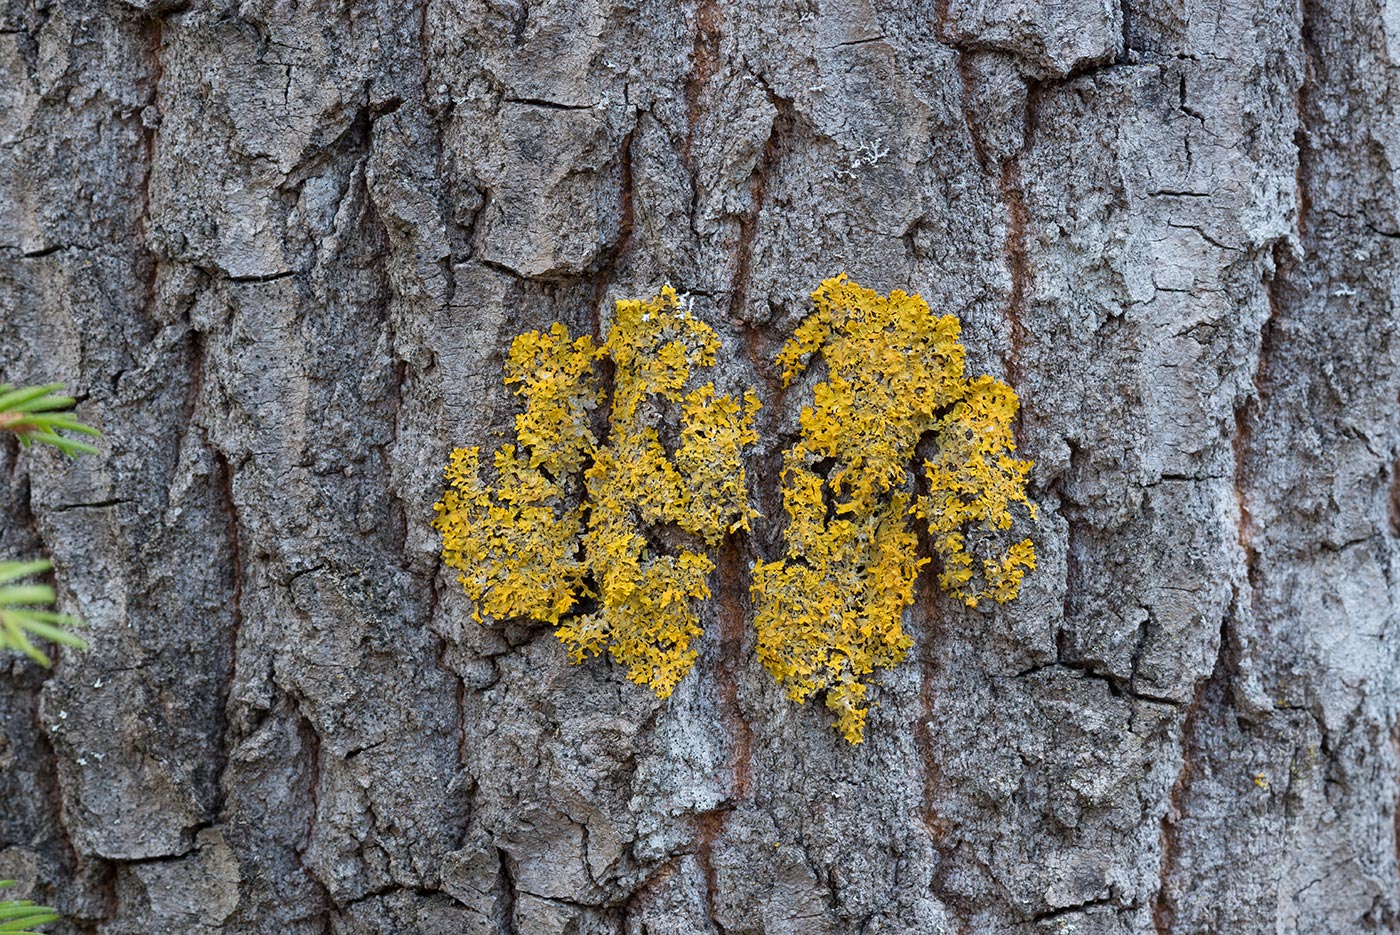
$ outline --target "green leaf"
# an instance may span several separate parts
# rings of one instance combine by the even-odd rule
[[[21,615],[15,612],[0,611],[0,647],[5,647],[21,652],[45,668],[51,665],[49,657],[33,645],[26,636]]]
[[[25,629],[36,636],[57,643],[78,648],[87,648],[84,640],[62,628],[39,618],[39,613],[29,612],[25,614],[29,619],[24,622]],[[59,617],[61,621],[69,626],[73,626],[80,623],[76,618],[60,615],[52,615]]]
[[[23,446],[27,446],[32,442],[37,441],[57,448],[65,454],[75,458],[80,454],[100,454],[99,449],[89,444],[69,439],[49,431],[22,431],[18,433],[19,440]]]

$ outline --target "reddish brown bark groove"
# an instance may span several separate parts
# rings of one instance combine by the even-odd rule
[[[935,35],[942,44],[952,45],[948,37],[948,20],[950,0],[935,0],[934,18],[935,22]]]
[[[1030,213],[1026,205],[1021,176],[1020,155],[1014,155],[1002,161],[1000,187],[1002,201],[1007,211],[1007,223],[1004,250],[1005,262],[1011,278],[1011,286],[1006,305],[1006,316],[1010,329],[1010,343],[1005,360],[1008,382],[1019,389],[1023,381],[1022,353],[1026,343],[1027,334],[1023,319],[1028,292],[1034,282],[1034,271],[1029,259],[1027,241]]]
[[[960,99],[963,118],[967,128],[977,162],[983,171],[990,174],[991,170],[991,163],[983,137],[983,133],[971,100],[973,88],[976,80],[969,52],[960,49],[957,53],[957,66],[961,82],[961,94]],[[947,0],[941,0],[940,9],[946,12]]]
[[[1388,487],[1388,523],[1391,536],[1400,537],[1400,459],[1391,464],[1391,475]],[[1397,400],[1397,408],[1400,408],[1400,400]]]
[[[619,226],[616,242],[604,257],[595,278],[592,301],[594,334],[601,338],[603,303],[615,269],[625,261],[625,257],[631,245],[635,227],[634,180],[631,150],[636,131],[636,123],[621,140],[619,156],[620,174],[619,209]]]
[[[938,605],[939,596],[935,589],[926,586],[926,594],[920,605],[926,616],[926,625],[918,646],[917,661],[920,673],[919,702],[913,734],[923,770],[923,812],[921,818],[936,848],[952,830],[946,818],[938,814],[935,806],[936,789],[944,777],[935,752],[931,724],[934,713],[934,688],[936,659],[935,645],[941,643],[943,631],[941,609]]]
[[[716,898],[719,892],[717,874],[713,862],[713,848],[716,840],[722,832],[723,826],[728,815],[729,810],[716,810],[697,815],[696,822],[698,835],[695,855],[701,866],[706,885],[705,900],[707,917],[721,935],[726,935],[726,930],[716,919]]]
[[[716,672],[717,686],[729,726],[728,735],[733,738],[732,795],[735,800],[744,800],[749,793],[751,774],[752,731],[744,715],[738,692],[738,673],[748,657],[743,648],[748,616],[747,580],[740,551],[732,535],[721,550],[717,571],[720,632],[720,647]]]
[[[679,862],[677,857],[672,857],[655,868],[636,888],[628,899],[623,909],[623,919],[630,918],[638,913],[655,895],[659,888],[675,874]]]
[[[785,124],[789,123],[790,102],[770,92],[768,97],[776,110],[765,145],[749,182],[751,207],[748,213],[739,219],[739,237],[736,253],[735,273],[730,286],[729,313],[732,320],[743,320],[749,281],[753,247],[759,221],[766,201],[769,174],[778,157],[778,141]]]
[[[720,27],[724,19],[717,0],[699,0],[695,13],[696,26],[691,55],[691,69],[685,84],[685,96],[687,107],[687,127],[682,150],[682,159],[689,168],[692,164],[691,149],[695,134],[704,115],[703,104],[709,81],[719,66],[720,58],[719,46],[721,35]]]
[[[1395,799],[1392,803],[1393,812],[1392,817],[1391,830],[1393,837],[1392,845],[1398,864],[1400,864],[1400,785],[1398,785]],[[1395,763],[1400,763],[1400,723],[1391,730],[1391,745]]]

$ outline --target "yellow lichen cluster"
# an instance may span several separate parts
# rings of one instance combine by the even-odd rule
[[[527,401],[525,411],[515,416],[517,445],[505,445],[494,456],[495,484],[482,481],[479,447],[454,449],[444,475],[447,485],[433,525],[442,533],[444,563],[460,571],[459,581],[476,605],[475,618],[530,618],[555,624],[589,594],[586,565],[579,557],[583,511],[578,502],[579,474],[597,444],[588,415],[599,404],[601,392],[593,364],[599,353],[588,335],[571,340],[566,326],[555,324],[547,333],[529,332],[514,339],[506,365],[505,382]]]
[[[448,490],[436,508],[446,564],[462,571],[459,579],[480,612],[498,618],[525,617],[551,623],[575,662],[607,650],[632,679],[666,698],[695,662],[694,639],[701,633],[696,603],[710,595],[706,581],[715,564],[708,554],[728,532],[747,527],[751,515],[740,449],[756,440],[751,424],[760,404],[751,390],[741,402],[717,394],[711,382],[689,389],[695,369],[713,367],[720,340],[711,328],[692,317],[669,286],[649,301],[618,301],[612,329],[600,348],[585,336],[572,341],[563,325],[516,338],[507,365],[507,379],[526,400],[526,411],[516,418],[517,448],[508,444],[495,455],[495,484],[481,480],[478,449],[457,449],[446,472]],[[600,445],[591,428],[589,413],[603,402],[595,362],[606,359],[613,364],[613,388],[606,443]],[[678,407],[680,429],[669,455],[663,434]],[[596,599],[590,613],[570,613],[588,599]]]
[[[519,336],[512,344],[504,378],[526,402],[516,421],[516,442],[495,452],[491,482],[483,479],[478,448],[454,450],[434,524],[443,534],[443,555],[482,614],[498,619],[527,618],[552,624],[575,662],[606,651],[637,681],[665,699],[695,662],[699,602],[708,596],[713,553],[726,534],[747,528],[752,517],[741,450],[757,440],[752,425],[760,404],[750,389],[741,402],[693,379],[696,369],[714,367],[720,339],[667,288],[651,300],[618,302],[611,329],[601,346],[586,336],[572,339],[564,325]],[[784,457],[785,558],[755,564],[752,583],[759,659],[794,701],[821,694],[849,742],[863,741],[868,676],[901,660],[913,642],[900,625],[922,565],[913,518],[925,521],[944,590],[973,607],[985,598],[1010,602],[1036,558],[1031,539],[1005,543],[1017,503],[1034,519],[1025,486],[1031,462],[1013,457],[1017,393],[992,377],[967,378],[958,319],[935,316],[921,297],[897,291],[885,298],[842,277],[825,280],[813,294],[815,308],[776,358],[788,386],[819,356],[828,371],[800,416],[800,438]],[[604,439],[595,435],[595,412],[605,401],[603,362],[611,362],[611,397]],[[921,479],[914,469],[920,444],[928,446]]]
[[[1037,512],[1026,496],[1026,478],[1033,463],[1009,455],[1015,446],[1011,425],[1020,405],[1014,389],[986,375],[967,382],[963,393],[950,412],[940,420],[934,457],[923,464],[929,491],[918,500],[915,512],[927,521],[934,549],[943,564],[939,582],[946,591],[973,607],[988,596],[1003,604],[1016,598],[1025,572],[1035,567],[1034,544],[1026,537],[1000,551],[997,533],[1013,526],[1012,504],[1023,504],[1033,520]],[[982,576],[976,575],[979,555]]]
[[[922,565],[909,516],[925,517],[943,569],[942,587],[971,606],[988,596],[1002,602],[1015,599],[1024,571],[1034,567],[1034,549],[1028,538],[982,561],[979,579],[974,558],[996,548],[995,532],[1011,527],[1011,503],[1027,505],[1024,482],[1031,463],[1012,458],[1011,422],[1019,405],[1013,389],[988,377],[965,380],[959,321],[950,314],[937,319],[919,296],[896,291],[886,298],[841,276],[824,281],[812,295],[816,307],[776,358],[788,385],[820,354],[828,369],[827,379],[814,387],[812,404],[800,413],[801,437],[783,461],[786,559],[756,565],[752,584],[760,660],[794,701],[822,693],[846,739],[855,744],[864,739],[866,676],[901,660],[912,642],[901,626],[902,610],[913,601],[913,585]],[[929,491],[916,496],[912,467],[917,444],[932,432],[937,452],[924,465]]]

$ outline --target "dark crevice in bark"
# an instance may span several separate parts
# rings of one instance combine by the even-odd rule
[[[749,181],[750,209],[739,220],[739,236],[736,252],[735,272],[729,288],[729,316],[731,320],[744,321],[754,244],[757,235],[758,225],[767,200],[769,177],[780,156],[779,142],[783,135],[792,130],[794,121],[792,101],[780,96],[765,86],[769,101],[775,110],[767,139]]]
[[[1244,562],[1244,570],[1250,593],[1250,605],[1257,612],[1261,586],[1258,531],[1250,508],[1251,462],[1261,454],[1255,451],[1254,432],[1261,423],[1269,399],[1272,362],[1278,354],[1283,332],[1280,323],[1284,314],[1286,278],[1292,265],[1283,242],[1277,242],[1273,252],[1275,268],[1264,284],[1269,306],[1269,315],[1261,327],[1257,361],[1252,380],[1252,396],[1234,410],[1234,432],[1231,440],[1235,460],[1233,489],[1238,511],[1237,536]]]
[[[59,504],[50,508],[49,513],[62,513],[80,509],[98,509],[137,502],[130,498],[116,497],[93,502],[86,502]]]
[[[1206,125],[1206,118],[1203,113],[1187,104],[1187,75],[1183,72],[1178,75],[1178,102],[1177,109],[1183,114],[1197,121],[1203,130]]]
[[[1008,213],[1004,249],[1005,262],[1011,278],[1011,287],[1007,298],[1005,315],[1010,329],[1010,342],[1005,358],[1007,380],[1015,389],[1023,385],[1024,372],[1022,358],[1027,336],[1024,320],[1028,293],[1033,286],[1034,271],[1028,256],[1028,232],[1030,216],[1021,179],[1021,156],[1016,154],[1002,161],[1000,177],[1001,199]]]
[[[391,520],[396,532],[395,550],[398,556],[400,567],[412,573],[413,563],[409,546],[409,508],[395,485],[391,465],[399,437],[400,414],[409,365],[406,360],[396,359],[393,366],[394,377],[389,383],[387,395],[388,409],[387,418],[390,434],[389,443],[378,446],[381,462],[385,489],[391,491],[390,502]],[[387,341],[390,353],[396,355],[397,342],[392,316],[385,321]]]
[[[433,0],[421,0],[417,11],[419,66],[419,98],[425,108],[431,109],[431,102],[434,98],[432,92],[431,45],[429,35],[429,11]]]
[[[242,527],[233,488],[233,469],[223,452],[211,446],[219,469],[217,493],[227,522],[229,570],[231,581],[230,601],[227,609],[230,619],[227,663],[222,679],[218,712],[217,736],[221,738],[215,774],[218,787],[214,815],[227,818],[227,795],[226,778],[233,739],[231,735],[233,731],[230,709],[231,697],[236,678],[239,641],[244,620],[242,611],[243,567],[241,543]]]
[[[617,268],[624,263],[631,246],[635,227],[635,187],[632,158],[632,149],[637,127],[641,118],[639,112],[634,114],[633,126],[622,139],[619,150],[620,179],[619,202],[619,224],[618,233],[613,245],[602,257],[597,271],[594,275],[594,284],[591,307],[593,314],[593,334],[601,340],[604,300]]]
[[[509,865],[510,856],[497,847],[496,852],[498,863],[498,874],[493,889],[495,918],[498,934],[503,935],[516,935],[515,917],[516,884]]]
[[[227,282],[237,284],[260,283],[267,283],[299,275],[304,272],[297,270],[283,270],[272,273],[236,276],[230,275],[223,277]]]
[[[692,183],[698,198],[699,181],[694,172],[691,151],[696,133],[704,117],[704,100],[708,85],[720,63],[721,26],[724,19],[718,0],[698,0],[694,17],[696,26],[691,53],[691,67],[685,83],[687,127],[681,151],[682,160],[692,173]]]
[[[1121,46],[1114,60],[1115,64],[1123,65],[1130,63],[1134,50],[1131,44],[1131,10],[1127,0],[1120,0],[1119,7],[1121,22]]]
[[[553,110],[570,111],[591,110],[597,105],[591,104],[570,104],[542,99],[532,98],[519,98],[505,97],[502,102]]]
[[[423,899],[428,899],[442,895],[442,890],[430,887],[405,885],[394,883],[373,889],[361,895],[346,901],[336,907],[336,914],[342,914],[354,907],[373,900],[381,900],[387,896],[403,893],[410,894]],[[553,897],[536,896],[542,899],[552,899]],[[570,902],[567,900],[559,900],[555,901]],[[537,894],[525,893],[533,896]]]
[[[822,47],[828,49],[842,48],[886,41],[887,37],[884,35],[876,35],[878,36],[867,37],[859,39],[844,41]]]
[[[717,573],[717,590],[720,645],[716,670],[716,677],[723,715],[728,723],[727,736],[733,739],[732,794],[735,800],[743,800],[748,796],[751,777],[752,732],[739,697],[739,676],[747,656],[742,650],[749,608],[742,557],[737,540],[731,534],[720,551]]]
[[[1103,906],[1111,907],[1116,911],[1121,911],[1124,907],[1120,906],[1112,897],[1103,897],[1049,910],[1035,914],[1032,918],[1032,922],[1037,923],[1054,920],[1090,909]]]
[[[1034,146],[1039,127],[1041,100],[1047,88],[1046,84],[1040,80],[1028,79],[1026,83],[1026,96],[1022,127],[1022,154],[1029,153]]]
[[[434,630],[438,640],[437,665],[455,684],[455,709],[457,728],[457,761],[460,770],[465,770],[468,763],[468,746],[469,742],[466,718],[466,709],[467,686],[463,677],[449,662],[447,657],[450,650],[450,644],[446,638]],[[437,619],[440,597],[439,581],[435,573],[427,582],[430,594],[426,618],[430,629]]]
[[[1199,778],[1205,766],[1206,744],[1211,734],[1218,731],[1218,723],[1224,720],[1229,703],[1230,661],[1229,615],[1222,619],[1219,647],[1211,675],[1198,684],[1194,697],[1186,710],[1181,729],[1181,767],[1169,791],[1166,811],[1161,819],[1159,837],[1160,850],[1158,887],[1151,904],[1151,915],[1155,935],[1172,935],[1177,911],[1178,886],[1173,879],[1179,870],[1181,847],[1180,835],[1182,823],[1189,817],[1189,800],[1192,783]]]
[[[1314,90],[1321,81],[1324,59],[1316,38],[1315,31],[1319,16],[1315,0],[1300,0],[1300,37],[1304,54],[1303,75],[1295,96],[1295,105],[1298,118],[1298,127],[1293,135],[1296,152],[1297,227],[1300,243],[1307,240],[1312,207],[1310,184],[1314,169],[1315,154],[1310,125],[1313,121],[1314,102],[1313,98]]]
[[[1065,658],[1068,650],[1062,628],[1057,639],[1057,648],[1059,656],[1054,662],[1035,666],[1016,673],[1011,677],[1019,679],[1029,677],[1056,667],[1080,674],[1078,677],[1104,683],[1112,697],[1125,697],[1148,703],[1180,707],[1182,702],[1167,696],[1146,693],[1133,689],[1130,679],[1125,679],[1103,671],[1097,665],[1087,662]],[[1136,668],[1137,654],[1141,652],[1145,634],[1140,628],[1138,648],[1134,655],[1133,668]]]
[[[298,717],[298,738],[305,765],[301,768],[306,777],[307,799],[309,804],[304,840],[292,849],[297,866],[312,885],[319,898],[320,905],[316,910],[325,932],[332,932],[332,916],[335,903],[328,886],[313,871],[305,861],[305,856],[313,841],[319,810],[321,759],[321,737],[309,718],[302,714]],[[293,701],[292,706],[294,710],[297,704]]]
[[[457,288],[453,257],[472,253],[476,225],[487,197],[477,190],[472,193],[481,200],[463,228],[453,207],[451,187],[448,183],[452,173],[444,160],[445,151],[444,134],[446,126],[450,121],[452,108],[449,103],[445,113],[433,106],[433,69],[432,46],[428,14],[432,0],[422,0],[419,17],[420,69],[421,73],[419,92],[423,106],[430,115],[433,175],[438,212],[447,231],[447,253],[438,260],[444,284],[443,307],[451,307]]]
[[[146,101],[138,116],[143,140],[141,146],[144,163],[140,184],[140,196],[137,225],[141,247],[137,267],[143,275],[142,311],[147,322],[158,319],[159,287],[161,268],[161,258],[152,245],[154,235],[151,196],[151,185],[157,157],[157,132],[160,125],[160,87],[164,71],[162,52],[164,45],[164,22],[158,17],[152,17],[147,23],[148,41],[146,55],[150,63],[150,75],[146,90]],[[113,381],[112,388],[116,392],[117,382]]]
[[[700,864],[705,881],[705,900],[707,917],[719,935],[728,935],[727,929],[716,919],[719,888],[716,869],[713,860],[714,843],[723,831],[723,826],[730,812],[722,809],[696,815],[696,821],[698,836],[695,852],[696,859]]]

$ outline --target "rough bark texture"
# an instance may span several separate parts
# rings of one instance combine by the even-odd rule
[[[522,935],[778,935],[782,933],[1353,933],[1398,931],[1400,495],[1396,319],[1400,261],[1400,9],[1393,0],[712,0],[425,0],[421,3],[0,0],[0,377],[68,381],[111,454],[62,467],[54,454],[0,447],[0,555],[52,555],[65,607],[90,621],[93,646],[46,673],[17,658],[0,659],[0,871],[68,914],[59,931],[103,933],[518,933]],[[603,659],[572,667],[548,628],[476,626],[427,525],[450,447],[493,443],[514,413],[499,370],[511,336],[558,320],[596,334],[616,297],[647,295],[668,281],[725,337],[722,389],[755,383],[767,399],[752,467],[766,518],[724,550],[696,671],[662,704]],[[819,280],[840,270],[881,291],[905,287],[963,319],[971,366],[1007,378],[1023,396],[1022,453],[1034,459],[1040,565],[1013,606],[966,611],[925,582],[906,620],[917,649],[877,687],[866,743],[848,747],[819,704],[790,705],[754,659],[746,567],[778,551],[781,511],[771,477],[803,398],[780,392],[771,362]]]

